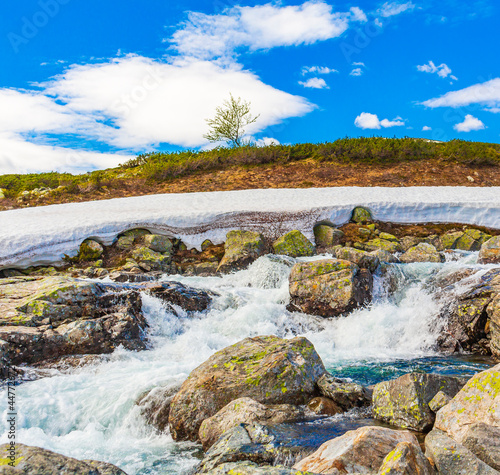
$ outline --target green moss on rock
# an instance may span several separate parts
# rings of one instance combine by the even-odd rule
[[[275,253],[292,257],[313,256],[315,250],[314,246],[299,230],[294,230],[282,236],[274,242],[273,247]]]

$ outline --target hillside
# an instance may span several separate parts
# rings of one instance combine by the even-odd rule
[[[4,198],[0,200],[1,210],[59,203],[86,201],[161,193],[234,190],[264,188],[294,188],[352,186],[500,186],[500,145],[456,140],[442,143],[409,138],[401,139],[374,138],[341,139],[331,143],[284,145],[263,147],[247,146],[234,149],[219,148],[211,151],[143,154],[116,168],[97,171],[81,175],[54,172],[36,174],[0,176],[0,188]]]

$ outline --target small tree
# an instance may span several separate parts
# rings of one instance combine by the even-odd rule
[[[212,142],[226,141],[230,145],[234,147],[238,147],[242,145],[242,138],[245,132],[245,127],[255,122],[259,116],[252,116],[250,112],[250,103],[240,98],[236,99],[230,93],[230,100],[225,100],[222,107],[217,107],[214,119],[205,119],[211,130],[203,137]]]

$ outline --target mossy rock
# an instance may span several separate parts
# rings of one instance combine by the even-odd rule
[[[340,230],[336,228],[332,225],[324,224],[319,224],[314,227],[313,231],[315,238],[315,242],[316,246],[326,248],[332,247],[337,245],[341,243],[344,233]]]
[[[480,250],[478,259],[479,263],[486,264],[495,264],[500,263],[500,236],[495,236],[483,243]]]
[[[171,241],[167,236],[155,234],[148,234],[143,237],[143,242],[145,246],[152,250],[156,252],[163,253],[171,253],[173,245]]]
[[[201,250],[204,251],[208,249],[214,245],[211,240],[207,239],[201,243]]]
[[[400,261],[404,263],[430,262],[439,263],[443,261],[443,258],[433,245],[426,243],[421,243],[407,250],[400,258]]]
[[[282,236],[274,242],[273,247],[275,254],[284,255],[292,257],[297,257],[310,256],[314,255],[315,249],[313,244],[298,230],[293,230]]]
[[[456,231],[454,232],[450,232],[446,233],[441,236],[441,242],[444,249],[455,249],[456,247],[456,243],[464,234],[464,232],[460,231]]]
[[[400,252],[402,251],[402,247],[400,243],[396,241],[392,241],[376,238],[363,243],[354,243],[354,247],[363,250],[370,252],[375,251],[380,249],[386,251],[390,253]]]
[[[168,254],[162,254],[158,252],[152,250],[147,247],[139,247],[132,252],[132,256],[133,260],[137,262],[141,268],[147,271],[166,271],[170,268],[171,256]]]
[[[367,209],[363,207],[355,207],[352,213],[351,220],[352,221],[359,224],[372,221],[372,217],[370,211]]]
[[[479,251],[483,243],[489,240],[491,236],[479,230],[475,229],[467,229],[461,237],[457,239],[454,245],[456,249],[468,251]]]
[[[79,251],[77,256],[77,260],[81,262],[86,262],[98,260],[102,256],[104,252],[104,248],[101,244],[94,240],[88,239],[83,242],[80,246]]]
[[[129,249],[142,238],[147,235],[152,233],[146,229],[136,228],[138,229],[133,229],[126,231],[118,236],[116,247],[122,250],[127,250]]]
[[[245,268],[249,264],[259,257],[264,254],[265,248],[264,238],[258,232],[239,230],[234,230],[228,232],[226,236],[226,241],[224,246],[225,252],[218,268],[218,272],[228,272]]]

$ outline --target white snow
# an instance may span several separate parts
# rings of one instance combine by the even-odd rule
[[[500,228],[500,187],[427,187],[383,188],[337,187],[305,189],[275,189],[156,195],[20,209],[0,212],[0,268],[17,267],[58,263],[65,254],[74,255],[83,239],[93,238],[105,244],[111,244],[118,234],[128,229],[140,227],[182,239],[190,247],[199,247],[203,239],[210,239],[215,243],[224,242],[227,231],[234,229],[270,230],[276,232],[298,229],[311,239],[313,224],[326,219],[340,226],[348,221],[355,206],[364,206],[370,210],[374,219],[400,223],[451,222]]]

